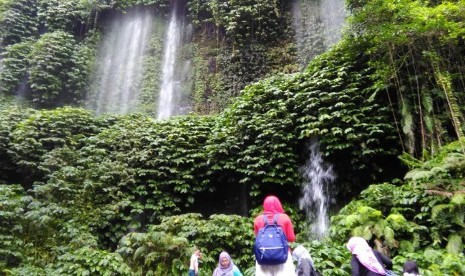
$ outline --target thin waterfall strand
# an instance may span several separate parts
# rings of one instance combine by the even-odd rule
[[[312,140],[309,145],[310,154],[308,159],[302,170],[303,177],[304,181],[302,189],[302,196],[299,200],[300,208],[305,211],[311,224],[311,233],[315,236],[319,238],[324,236],[329,226],[328,209],[330,201],[329,186],[333,183],[336,178],[332,166],[324,162],[322,155],[319,149],[319,144],[317,140]]]
[[[177,53],[180,43],[181,32],[176,15],[176,10],[173,10],[170,21],[166,37],[166,42],[164,52],[164,57],[162,73],[162,83],[159,97],[158,112],[157,119],[162,119],[169,118],[173,113],[173,109],[175,104],[173,100],[175,97],[175,85],[180,81],[176,81],[174,72],[175,72]]]

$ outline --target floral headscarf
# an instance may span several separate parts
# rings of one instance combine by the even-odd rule
[[[365,239],[360,237],[353,237],[348,240],[347,247],[352,254],[355,255],[362,265],[371,271],[382,275],[386,274],[385,270],[382,264],[380,264],[373,252],[372,248],[370,247]]]

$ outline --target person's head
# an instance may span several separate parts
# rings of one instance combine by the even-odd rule
[[[230,256],[226,251],[225,253],[224,251],[220,253],[219,259],[219,263],[222,269],[223,268],[230,268],[228,267],[232,266],[232,261]]]
[[[303,246],[302,245],[298,245],[292,252],[292,255],[294,259],[298,262],[302,261],[300,260],[303,259],[308,259],[312,261],[309,251]]]
[[[275,213],[284,213],[284,210],[279,199],[276,196],[270,195],[264,199],[263,208],[264,208],[264,212]]]
[[[201,253],[200,249],[196,249],[194,252],[195,255],[199,257],[201,256]]]
[[[361,237],[351,237],[346,245],[346,246],[352,254],[358,255],[357,254],[357,252],[369,250],[371,250],[371,248],[365,239]]]
[[[346,245],[349,250],[358,260],[364,267],[373,272],[384,275],[385,270],[381,263],[377,261],[377,259],[372,249],[364,238],[360,237],[351,237]]]
[[[403,272],[406,273],[419,274],[419,270],[417,265],[415,261],[408,261],[404,263],[403,268]]]

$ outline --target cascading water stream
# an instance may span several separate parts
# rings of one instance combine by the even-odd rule
[[[174,9],[172,13],[165,41],[164,57],[162,73],[162,82],[159,96],[158,111],[157,118],[162,119],[169,118],[173,114],[174,102],[176,98],[175,91],[175,86],[180,82],[175,80],[175,73],[177,53],[180,43],[181,33],[181,29],[179,26],[176,14],[176,9]]]
[[[165,34],[164,43],[164,49],[162,71],[162,75],[158,98],[157,119],[165,119],[175,115],[179,115],[188,113],[190,109],[190,103],[189,98],[192,88],[192,77],[194,73],[191,67],[191,59],[184,54],[183,47],[192,40],[193,29],[191,24],[186,24],[185,20],[186,16],[185,12],[187,1],[183,0],[177,0],[172,2],[172,10],[167,30]]]
[[[152,14],[145,12],[144,14],[136,11],[127,13],[120,18],[116,18],[113,22],[108,33],[103,39],[104,42],[100,50],[99,66],[97,74],[99,78],[96,85],[96,93],[94,93],[88,104],[99,113],[109,112],[114,113],[126,113],[132,111],[137,103],[143,71],[142,61],[147,42],[152,26]]]
[[[307,218],[311,224],[311,233],[318,238],[323,237],[329,227],[328,209],[330,202],[331,204],[330,186],[336,178],[332,166],[324,162],[322,155],[319,149],[319,142],[315,139],[310,142],[309,147],[309,157],[306,163],[301,169],[304,181],[302,188],[302,196],[299,200],[300,208],[306,212]]]
[[[297,48],[300,66],[305,67],[311,59],[327,50],[341,38],[341,31],[345,22],[345,15],[344,0],[293,0],[292,5],[293,26],[295,33],[295,40]]]

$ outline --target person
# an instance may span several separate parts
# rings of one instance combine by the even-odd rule
[[[404,263],[403,268],[403,276],[420,276],[419,269],[415,261],[408,261]]]
[[[242,274],[238,268],[233,262],[230,256],[227,252],[224,251],[220,253],[219,258],[218,265],[214,271],[212,275],[213,276],[242,276]]]
[[[391,260],[377,251],[372,249],[364,238],[360,237],[351,237],[346,246],[352,254],[351,267],[352,272],[351,276],[367,276],[386,275],[386,269],[391,270],[393,265]]]
[[[190,263],[189,267],[188,276],[195,276],[199,275],[199,260],[201,257],[201,253],[200,249],[196,249],[192,255],[190,259]]]
[[[254,221],[254,232],[256,237],[259,231],[259,230],[265,226],[265,222],[263,216],[265,215],[269,223],[273,223],[273,220],[276,214],[279,214],[278,218],[277,223],[282,229],[289,243],[295,241],[295,235],[293,225],[289,216],[285,213],[283,208],[279,199],[275,196],[270,195],[265,198],[263,205],[263,213],[257,216]],[[289,247],[288,257],[286,262],[282,264],[276,265],[261,265],[256,262],[255,271],[255,276],[285,276],[294,275],[295,269],[292,259],[291,253]]]
[[[299,245],[292,251],[292,255],[293,257],[297,262],[296,275],[299,276],[319,276],[320,274],[316,271],[314,267],[314,263],[309,252],[304,246],[300,245]]]

